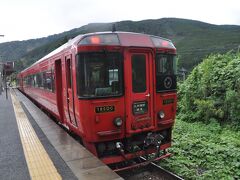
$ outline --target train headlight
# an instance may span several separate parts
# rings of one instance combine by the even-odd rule
[[[113,122],[116,127],[121,127],[123,123],[123,120],[119,117],[117,118],[115,118]]]
[[[159,113],[158,111],[158,116],[161,120],[162,119],[166,116],[165,115],[164,111],[160,111]]]

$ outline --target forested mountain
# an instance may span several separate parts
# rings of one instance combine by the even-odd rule
[[[15,41],[0,44],[0,56],[2,60],[9,61],[18,60],[16,63],[18,70],[19,70],[31,64],[51,51],[67,41],[69,39],[74,37],[79,34],[100,31],[111,31],[113,23],[115,24],[117,31],[126,31],[143,33],[155,35],[170,39],[171,39],[176,46],[179,58],[179,68],[183,67],[190,70],[203,59],[202,58],[209,54],[218,52],[220,53],[232,50],[237,50],[240,44],[240,26],[230,25],[214,25],[198,21],[173,18],[161,18],[163,19],[136,21],[125,21],[109,23],[93,23],[65,32],[38,39],[34,39],[23,41]]]

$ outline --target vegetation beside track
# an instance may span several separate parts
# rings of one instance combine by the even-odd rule
[[[229,124],[233,127],[237,128],[240,127],[240,53],[234,53],[230,52],[222,55],[218,54],[209,56],[208,58],[204,59],[202,63],[195,67],[189,76],[186,81],[179,85],[179,89],[178,93],[179,97],[178,109],[179,109],[178,117],[186,121],[193,122],[198,121],[202,121],[208,123],[212,121],[217,121],[222,124]]]
[[[240,53],[229,52],[225,54],[218,54],[212,55],[205,59],[202,63],[195,67],[185,82],[179,85],[179,89],[178,93],[179,97],[178,115],[173,133],[173,145],[170,151],[173,155],[171,158],[161,161],[160,165],[179,175],[187,179],[240,179],[240,104]]]
[[[161,161],[160,165],[165,168],[178,175],[186,179],[240,179],[240,132],[233,130],[228,126],[223,127],[217,122],[212,122],[208,124],[201,122],[185,122],[177,118],[173,134],[173,145],[169,151],[174,155],[166,160]]]

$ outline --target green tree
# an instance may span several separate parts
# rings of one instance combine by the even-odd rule
[[[204,59],[202,63],[195,67],[185,82],[182,83],[179,88],[179,117],[187,121],[203,121],[208,122],[214,120],[216,120],[222,123],[224,122],[237,124],[240,125],[240,53],[229,52],[225,54],[219,54],[211,55],[205,59]]]

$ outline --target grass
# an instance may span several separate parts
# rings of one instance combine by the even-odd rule
[[[190,123],[180,120],[176,120],[175,127],[173,133],[173,145],[169,150],[173,155],[172,157],[167,159],[160,162],[160,165],[173,172],[186,179],[240,179],[240,132],[232,130],[231,127],[223,127],[218,124],[220,123],[214,122],[209,124],[205,124],[201,122]]]

